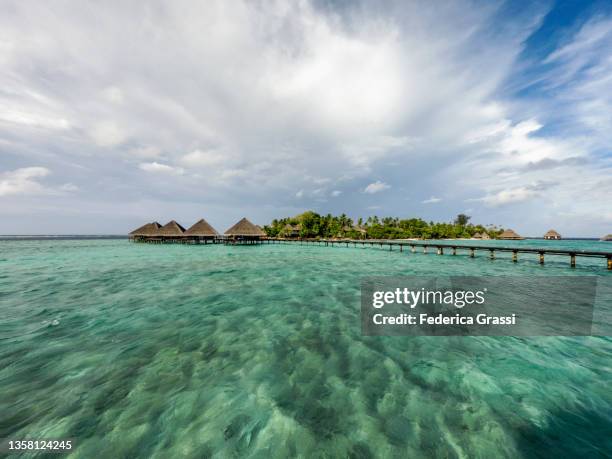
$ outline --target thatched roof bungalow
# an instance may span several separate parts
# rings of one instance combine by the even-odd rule
[[[196,240],[200,240],[215,239],[219,234],[205,219],[201,219],[193,225],[183,233],[183,236],[192,239]]]
[[[472,239],[482,239],[482,234],[478,232],[476,232],[472,237]]]
[[[481,235],[481,239],[484,240],[489,240],[492,238],[487,234],[489,233],[483,232]]]
[[[228,238],[236,240],[257,240],[261,238],[267,236],[263,230],[252,223],[246,218],[243,218],[235,224],[224,233]]]
[[[525,239],[519,235],[514,231],[512,229],[508,229],[506,230],[505,230],[500,234],[498,238],[500,239],[507,240],[520,240]]]
[[[561,235],[557,232],[556,231],[551,229],[544,235],[544,239],[549,240],[559,240],[561,239]]]
[[[140,239],[144,237],[152,236],[158,231],[161,226],[158,222],[151,222],[153,223],[148,223],[136,229],[129,233],[129,237],[133,239]]]
[[[174,220],[172,220],[157,230],[152,236],[163,238],[161,239],[175,239],[182,238],[186,229],[183,227]]]

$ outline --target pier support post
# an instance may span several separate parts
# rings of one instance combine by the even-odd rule
[[[544,263],[544,252],[539,252],[539,263],[543,265]]]
[[[392,247],[393,247],[391,243],[389,243],[389,250],[392,251]]]
[[[443,249],[442,247],[438,247],[437,250],[437,254],[439,255],[443,255]]]
[[[576,266],[576,257],[574,253],[570,254],[570,267],[575,268]]]
[[[495,253],[493,249],[490,249],[490,259],[493,260],[495,259]]]
[[[403,252],[403,245],[400,244],[400,252]]]
[[[411,245],[411,252],[413,253],[417,252],[416,251],[415,245]]]
[[[427,254],[427,246],[423,246],[423,254]]]
[[[515,264],[518,260],[518,253],[516,250],[512,252],[512,260]]]
[[[457,252],[457,247],[453,247],[452,250],[452,255],[456,256]]]
[[[470,257],[473,258],[475,257],[475,250],[472,248],[470,248]]]

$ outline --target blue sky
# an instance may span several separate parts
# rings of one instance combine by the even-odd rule
[[[540,235],[552,227],[569,236],[599,236],[612,232],[612,9],[610,2],[384,2],[292,2],[145,2],[141,3],[4,2],[0,26],[0,234],[124,233],[147,221],[176,219],[187,226],[204,216],[221,232],[244,215],[260,224],[309,209],[353,216],[386,215],[448,221],[465,211],[477,222],[509,227],[524,235]]]

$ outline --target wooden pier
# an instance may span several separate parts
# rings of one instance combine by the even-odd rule
[[[540,264],[544,265],[546,255],[565,256],[569,257],[570,267],[575,268],[577,257],[601,258],[606,259],[606,266],[608,270],[612,270],[612,252],[604,252],[547,248],[511,247],[483,245],[441,243],[430,241],[371,240],[333,239],[322,239],[266,238],[261,242],[276,244],[274,243],[311,244],[329,246],[344,246],[348,247],[353,246],[388,248],[391,252],[396,247],[401,253],[406,248],[410,248],[411,253],[416,253],[417,247],[422,248],[423,254],[427,254],[429,249],[435,250],[438,255],[443,256],[447,248],[454,257],[461,250],[467,252],[470,258],[475,258],[478,251],[489,254],[490,260],[495,260],[496,253],[512,253],[512,262],[517,263],[519,253],[536,254]]]

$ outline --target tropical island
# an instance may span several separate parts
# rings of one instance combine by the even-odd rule
[[[428,222],[420,218],[412,218],[402,219],[395,217],[385,217],[371,216],[365,220],[361,217],[355,222],[351,218],[344,214],[336,216],[329,214],[323,216],[313,211],[307,211],[299,215],[273,220],[270,225],[265,225],[263,229],[268,237],[330,238],[371,239],[405,239],[409,238],[430,239],[446,239],[463,238],[494,239],[503,234],[504,230],[494,225],[470,224],[471,217],[464,214],[459,214],[452,223],[444,222]]]

